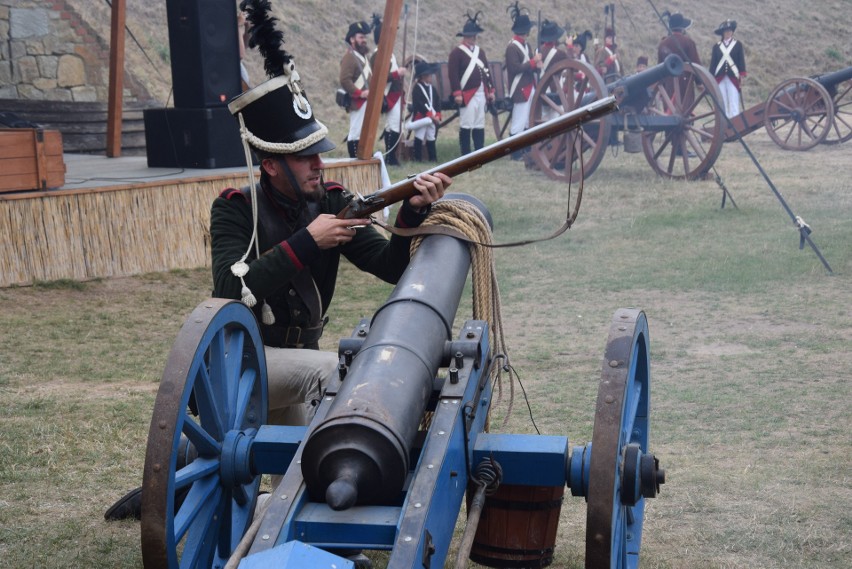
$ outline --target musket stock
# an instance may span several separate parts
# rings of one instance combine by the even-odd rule
[[[536,144],[580,126],[585,123],[599,118],[617,110],[617,99],[612,95],[584,106],[522,132],[445,163],[424,171],[430,174],[441,172],[452,177],[477,169],[484,165],[530,146]],[[409,177],[368,196],[358,196],[336,216],[340,219],[363,218],[388,206],[419,194],[414,187],[415,175]]]

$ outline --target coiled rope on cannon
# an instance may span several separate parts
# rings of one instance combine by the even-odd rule
[[[502,401],[502,372],[509,369],[509,361],[502,320],[501,303],[492,247],[492,232],[487,220],[479,209],[468,201],[457,199],[448,199],[435,202],[430,213],[419,228],[439,226],[453,229],[464,236],[470,245],[472,285],[472,318],[486,321],[491,329],[495,354],[505,357],[505,364],[492,367],[492,378],[497,388],[497,404]],[[508,406],[504,419],[504,424],[508,421],[513,407],[514,395],[514,384],[510,380]],[[424,235],[415,236],[412,240],[410,251],[413,257],[423,239],[428,233],[428,229]]]

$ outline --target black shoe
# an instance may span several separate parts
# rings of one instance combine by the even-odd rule
[[[110,521],[129,519],[141,520],[142,498],[142,487],[138,487],[127,493],[116,502],[105,512],[104,516],[105,520]],[[175,497],[175,512],[180,509],[191,487],[190,485],[176,492]]]
[[[129,519],[133,518],[137,520],[141,520],[141,499],[142,487],[137,487],[126,494],[116,502],[105,512],[104,516],[105,520],[110,521]]]
[[[347,557],[348,560],[353,562],[355,566],[355,569],[373,569],[373,565],[371,561],[368,557],[362,553],[358,553]]]
[[[329,552],[353,562],[355,565],[355,569],[373,569],[373,565],[370,559],[360,550],[349,549],[345,550],[341,549],[328,549]]]

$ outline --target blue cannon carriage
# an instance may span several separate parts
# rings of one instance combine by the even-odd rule
[[[266,425],[266,367],[259,329],[251,311],[239,302],[214,298],[201,303],[187,319],[172,348],[155,402],[143,475],[142,550],[145,568],[209,567],[335,569],[352,568],[347,551],[388,550],[387,568],[441,568],[447,564],[455,527],[467,492],[467,528],[457,548],[457,567],[471,559],[492,567],[543,567],[551,562],[564,489],[587,502],[586,567],[638,567],[646,498],[656,497],[665,474],[649,450],[650,366],[646,315],[634,308],[616,311],[604,354],[592,442],[571,447],[566,436],[488,433],[494,367],[504,364],[502,355],[493,353],[488,323],[469,319],[455,335],[452,328],[470,264],[469,246],[450,236],[426,236],[393,293],[371,319],[360,322],[350,338],[341,340],[339,374],[325,389],[311,424],[306,427]],[[262,474],[279,475],[281,481],[258,506]],[[501,534],[487,529],[506,522]],[[527,504],[540,501],[545,507],[533,510]]]

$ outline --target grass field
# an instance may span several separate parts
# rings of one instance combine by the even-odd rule
[[[807,153],[783,152],[760,132],[746,139],[795,213],[813,227],[812,237],[834,270],[830,276],[810,248],[799,250],[799,233],[738,145],[728,143],[716,164],[739,208],[721,207],[721,190],[712,182],[674,182],[656,177],[641,155],[608,155],[585,187],[579,221],[565,236],[549,242],[495,252],[509,353],[523,383],[540,432],[568,436],[575,445],[589,440],[605,339],[613,311],[622,306],[642,307],[649,318],[652,360],[651,447],[667,470],[667,484],[647,509],[641,566],[649,568],[846,568],[852,565],[851,395],[848,371],[852,366],[852,146],[821,146]],[[128,489],[139,484],[153,400],[168,352],[182,321],[212,288],[208,269],[81,283],[58,282],[0,291],[0,567],[141,567],[138,522],[104,523],[103,510]],[[561,224],[566,189],[506,159],[485,168],[459,178],[451,189],[476,195],[489,206],[495,221],[495,242],[541,236]],[[344,265],[338,290],[323,348],[329,349],[385,299],[390,290]],[[565,498],[554,568],[582,567],[586,508],[581,499]],[[534,432],[519,390],[505,432]],[[441,141],[442,156],[455,151],[451,135]],[[465,297],[458,320],[469,318],[470,300]],[[390,172],[395,179],[408,173],[408,168]]]

